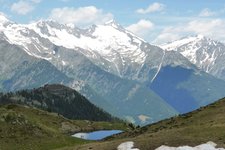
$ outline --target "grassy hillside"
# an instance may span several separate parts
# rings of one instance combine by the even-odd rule
[[[38,108],[52,112],[55,112],[60,114],[68,118],[73,119],[82,119],[96,121],[118,121],[119,119],[113,117],[109,114],[91,103],[83,96],[74,90],[65,86],[57,84],[54,84],[50,85],[46,85],[37,89],[29,90],[24,90],[13,93],[0,94],[0,104],[6,104],[10,103],[25,104],[29,106],[34,106]]]
[[[192,112],[165,120],[159,122],[139,129],[137,129],[133,132],[128,132],[107,140],[105,142],[97,143],[93,143],[83,146],[73,147],[73,149],[86,149],[88,148],[106,150],[111,150],[115,149],[121,143],[125,141],[132,141],[135,143],[135,147],[139,148],[141,150],[153,150],[158,147],[162,145],[174,146],[178,146],[187,145],[194,146],[211,141],[217,143],[219,147],[225,147],[225,99],[222,99],[217,102]]]
[[[115,129],[128,130],[125,124],[121,123],[96,122],[88,121],[76,121],[67,119],[54,113],[51,113],[33,108],[25,106],[11,104],[9,105],[4,105],[0,106],[0,149],[9,150],[26,150],[30,149],[35,150],[37,149],[44,150],[54,149],[88,143],[90,142],[86,141],[72,137],[71,138],[71,134],[81,131],[88,131],[106,129]]]

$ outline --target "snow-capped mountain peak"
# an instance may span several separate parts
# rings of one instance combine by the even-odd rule
[[[162,45],[161,48],[168,51],[174,50],[180,53],[185,57],[187,58],[194,64],[203,70],[216,76],[220,78],[225,79],[224,73],[225,69],[224,63],[225,63],[224,59],[225,55],[225,46],[224,44],[220,42],[204,36],[202,35],[198,35],[196,36],[191,36],[174,41],[167,44]]]
[[[112,20],[105,22],[105,24],[103,25],[110,26],[111,26],[117,29],[124,29],[120,24],[115,21],[117,20],[112,19]]]
[[[205,37],[202,35],[197,35],[195,36],[190,36],[184,37],[178,40],[164,44],[160,46],[161,48],[168,51],[172,50],[176,50],[176,48],[189,43],[198,42],[206,38],[207,37]]]

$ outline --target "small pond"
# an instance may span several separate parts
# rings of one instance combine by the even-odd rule
[[[101,140],[105,138],[113,135],[116,134],[123,132],[124,131],[118,130],[101,130],[92,132],[86,133],[77,133],[71,136],[84,139],[89,140]]]

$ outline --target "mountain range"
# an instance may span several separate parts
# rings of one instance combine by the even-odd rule
[[[124,28],[113,20],[108,22],[103,25],[94,25],[86,29],[82,29],[77,27],[63,24],[50,20],[46,21],[42,20],[28,24],[19,24],[9,20],[1,14],[0,19],[0,78],[0,90],[6,92],[19,90],[27,88],[36,88],[46,84],[59,83],[75,89],[90,100],[94,104],[109,112],[113,115],[130,121],[134,123],[143,125],[148,123],[152,123],[178,114],[187,112],[208,104],[215,100],[225,96],[225,82],[222,77],[216,75],[200,67],[190,59],[182,53],[178,51],[168,51],[157,46],[152,45]]]

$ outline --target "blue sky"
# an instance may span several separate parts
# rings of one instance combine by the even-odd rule
[[[146,40],[152,43],[160,44],[171,40],[175,40],[188,35],[202,34],[220,41],[225,41],[224,34],[225,36],[225,1],[221,0],[158,0],[154,1],[150,0],[9,0],[0,0],[1,5],[0,10],[2,12],[10,19],[19,23],[27,23],[42,19],[51,19],[56,20],[62,23],[72,23],[77,26],[84,27],[94,24],[101,24],[111,19],[115,19],[120,24]]]

